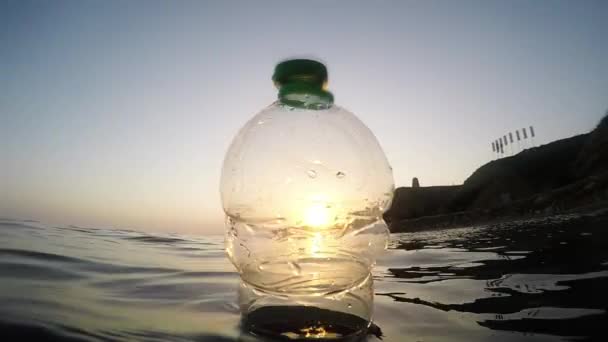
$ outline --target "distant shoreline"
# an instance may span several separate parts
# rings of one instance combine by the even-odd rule
[[[463,212],[431,216],[426,216],[414,219],[408,219],[391,223],[391,233],[408,233],[472,227],[495,225],[499,224],[533,220],[538,220],[542,221],[550,218],[575,215],[576,216],[585,217],[608,216],[608,201],[602,201],[591,205],[562,212],[550,213],[541,213],[512,216],[491,217],[487,216],[472,218],[478,213],[470,212]]]
[[[534,218],[540,218],[558,214],[584,214],[608,207],[608,115],[606,115],[592,132],[556,141],[537,147],[527,149],[513,156],[491,161],[477,169],[462,185],[422,187],[418,186],[418,180],[414,178],[412,187],[403,187],[396,189],[392,207],[383,215],[392,232],[406,232],[480,225]]]

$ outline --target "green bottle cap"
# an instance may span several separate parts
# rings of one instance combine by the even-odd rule
[[[279,100],[281,104],[297,108],[314,109],[318,110],[330,108],[333,103],[333,95],[325,89],[327,84],[328,74],[325,65],[315,60],[301,59],[295,59],[291,60],[287,60],[277,64],[272,78],[276,87],[279,89]]]

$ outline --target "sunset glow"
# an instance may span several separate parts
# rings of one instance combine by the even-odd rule
[[[604,44],[608,29],[605,17],[607,2],[558,1],[548,6],[543,2],[449,2],[419,1],[338,3],[329,1],[315,7],[306,2],[240,3],[191,1],[172,7],[163,2],[68,2],[4,1],[0,7],[0,21],[4,23],[0,101],[0,143],[3,164],[0,215],[61,224],[203,234],[223,234],[223,212],[217,188],[222,162],[231,140],[244,122],[278,98],[269,75],[278,61],[296,56],[320,59],[329,69],[329,85],[337,104],[353,112],[375,134],[392,167],[396,186],[410,186],[413,177],[419,177],[421,186],[461,184],[473,171],[493,158],[488,142],[508,131],[532,125],[538,130],[537,145],[591,130],[605,111],[608,85],[608,44]],[[293,218],[315,228],[331,225],[337,210],[314,202],[299,204]],[[290,132],[285,132],[284,143],[289,144]]]
[[[304,225],[311,227],[317,227],[319,228],[328,226],[332,223],[334,214],[332,209],[326,205],[317,203],[305,209],[304,214]]]

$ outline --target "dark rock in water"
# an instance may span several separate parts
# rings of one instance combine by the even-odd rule
[[[244,332],[276,341],[284,340],[321,341],[363,341],[369,333],[381,339],[382,333],[379,327],[374,324],[368,327],[369,321],[355,315],[307,306],[275,306],[271,307],[263,307],[254,311],[243,317],[241,327]]]
[[[385,213],[385,219],[389,222],[397,220],[408,219],[441,214],[446,211],[447,207],[451,202],[461,186],[433,186],[429,187],[402,187],[395,190],[392,207]]]
[[[608,201],[608,113],[591,133],[559,140],[545,145],[524,150],[516,155],[492,161],[480,167],[460,186],[404,187],[396,189],[392,205],[384,217],[393,232],[438,227],[463,226],[488,222],[492,220],[514,218],[529,215],[559,213],[583,207],[597,205]]]

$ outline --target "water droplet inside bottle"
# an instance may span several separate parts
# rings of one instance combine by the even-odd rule
[[[316,178],[317,174],[317,172],[315,170],[311,169],[307,171],[307,176],[308,174],[309,178]]]
[[[291,262],[288,262],[288,266],[289,266],[291,270],[294,275],[299,276],[301,273],[301,268],[297,263],[293,262],[289,261]]]
[[[336,177],[340,179],[344,178],[345,177],[345,173],[341,171],[340,171],[336,173]]]

